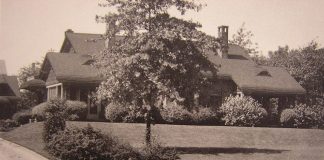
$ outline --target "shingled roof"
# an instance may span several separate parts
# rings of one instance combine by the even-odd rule
[[[283,68],[262,66],[256,65],[250,58],[246,51],[240,46],[233,44],[229,44],[228,55],[228,59],[223,59],[211,52],[207,53],[209,61],[222,66],[216,76],[222,79],[226,79],[233,80],[236,84],[243,92],[251,94],[276,94],[274,95],[304,94],[305,90],[298,84],[294,78],[290,76],[288,72]],[[97,54],[104,50],[105,42],[101,34],[95,34],[75,33],[72,31],[67,31],[65,34],[66,36],[60,52],[64,52],[62,53],[49,53],[45,56],[54,70],[57,80],[61,81],[80,82],[93,82],[98,83],[102,80],[98,77],[97,70],[86,64],[91,58],[89,55]],[[65,52],[69,52],[69,54],[63,54]],[[206,76],[210,76],[207,73]]]
[[[0,85],[4,86],[6,86],[4,87],[9,89],[5,91],[2,91],[7,93],[2,93],[1,91],[1,95],[6,96],[11,96],[20,97],[20,95],[18,83],[17,76],[10,76],[2,74],[1,76],[0,74]]]
[[[215,54],[209,53],[207,58],[213,63],[221,66],[218,73],[217,72],[217,77],[224,79],[228,79],[233,80],[240,89],[244,92],[250,94],[269,94],[274,95],[305,94],[306,91],[302,88],[299,84],[284,68],[276,67],[270,67],[266,66],[256,65],[253,61],[249,60],[227,59],[223,59],[218,56],[215,56]],[[205,75],[210,77],[212,72],[206,72]]]
[[[63,43],[62,47],[60,51],[62,53],[71,52],[71,47],[73,51],[73,53],[89,55],[97,54],[101,52],[104,49],[105,45],[105,41],[102,34],[97,34],[79,33],[75,33],[71,30],[69,30],[65,32],[65,39]],[[233,44],[229,44],[228,54],[228,58],[231,59],[246,59],[244,60],[250,59],[250,58],[246,51],[241,47],[237,45]],[[119,36],[118,36],[115,38],[123,38]]]
[[[97,70],[87,63],[90,59],[91,61],[91,56],[87,55],[75,54],[71,53],[69,54],[59,53],[49,52],[51,53],[47,53],[45,59],[45,63],[49,63],[49,64],[52,68],[58,81],[66,82],[87,83],[98,83],[103,80],[99,78]],[[44,63],[41,70],[45,70],[45,64]],[[47,74],[43,71],[42,75],[43,74]],[[44,78],[44,75],[40,77]],[[45,80],[47,79],[42,79]]]

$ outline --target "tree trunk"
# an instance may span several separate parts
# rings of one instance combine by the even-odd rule
[[[147,111],[146,118],[146,136],[145,141],[146,139],[146,144],[148,147],[151,143],[151,118],[152,120],[151,114],[152,116],[151,111],[151,109]]]

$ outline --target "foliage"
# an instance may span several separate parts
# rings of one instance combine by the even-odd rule
[[[177,154],[176,150],[169,148],[161,147],[163,146],[159,143],[155,141],[154,141],[149,145],[142,149],[141,154],[142,155],[141,158],[143,160],[173,160],[180,159]]]
[[[319,48],[317,42],[312,41],[305,47],[298,49],[291,49],[287,46],[283,47],[279,47],[278,50],[269,53],[269,60],[267,63],[267,65],[279,67],[283,67],[288,70],[288,71],[297,81],[302,86],[306,89],[307,93],[307,100],[314,104],[314,97],[321,97],[324,88],[323,84],[324,78],[324,48]]]
[[[37,76],[38,75],[40,70],[41,64],[40,62],[35,62],[31,64],[20,69],[19,73],[18,74],[18,79],[19,85],[20,85],[25,82],[26,82],[29,77]]]
[[[199,10],[202,6],[191,1],[181,0],[172,0],[168,1],[154,0],[149,1],[145,0],[131,1],[107,0],[107,2],[99,5],[113,7],[117,9],[117,13],[110,13],[103,17],[97,16],[97,21],[107,23],[109,26],[105,37],[108,45],[102,55],[95,57],[96,61],[95,66],[99,68],[101,76],[105,78],[105,81],[101,83],[97,92],[100,98],[106,98],[110,101],[131,103],[134,101],[144,101],[152,107],[159,95],[169,95],[178,97],[178,99],[190,104],[193,98],[193,93],[199,90],[200,86],[206,82],[204,78],[200,75],[200,71],[205,68],[212,68],[213,71],[217,71],[216,66],[209,62],[202,52],[208,49],[215,51],[220,47],[217,39],[207,35],[198,30],[201,25],[195,22],[187,21],[172,17],[168,13],[169,9],[174,7],[183,14],[188,10]],[[124,38],[115,38],[119,34]],[[139,108],[143,105],[137,105]]]
[[[0,120],[0,132],[5,132],[10,130],[15,127],[18,127],[19,125],[16,121],[9,119],[5,119],[7,120]]]
[[[323,110],[324,112],[323,106],[315,105],[298,104],[291,109],[285,109],[282,113],[280,118],[280,122],[281,122],[283,126],[288,127],[306,128],[310,128],[314,127],[319,128],[317,127],[322,127],[324,122],[324,118]]]
[[[292,109],[286,109],[284,110],[283,110],[280,116],[280,124],[281,122],[282,126],[287,127],[294,127],[295,125],[295,119],[297,116],[296,112]]]
[[[206,107],[199,107],[198,110],[193,112],[192,114],[193,120],[195,124],[204,124],[206,125],[215,124],[219,122],[219,117],[217,116],[217,112],[214,110],[210,108]]]
[[[36,121],[43,121],[45,118],[45,111],[47,106],[47,102],[43,102],[43,103],[37,105],[32,108],[32,116],[38,120]]]
[[[253,43],[251,39],[253,38],[254,34],[250,31],[245,28],[245,23],[243,23],[240,28],[239,28],[235,34],[233,34],[232,38],[233,39],[229,41],[230,43],[238,45],[242,47],[247,51],[249,55],[253,57],[257,57],[258,59],[258,45],[257,43]]]
[[[119,144],[116,138],[109,135],[103,135],[100,131],[94,130],[90,125],[85,128],[68,128],[63,131],[58,132],[49,142],[47,146],[48,152],[62,160],[79,160],[87,159],[91,160],[98,159],[108,159],[115,160],[126,159],[130,159],[139,160],[140,155],[129,146]]]
[[[123,119],[124,122],[132,123],[137,122],[137,123],[141,123],[145,121],[145,117],[144,116],[145,114],[143,110],[138,107],[137,107],[134,105],[129,105],[128,109],[128,113]]]
[[[225,121],[225,125],[249,126],[255,126],[260,125],[264,118],[267,117],[267,111],[263,108],[261,106],[257,101],[250,97],[248,97],[242,96],[244,97],[236,96],[230,96],[225,99],[225,100],[220,109],[221,111],[224,115],[222,119]]]
[[[160,109],[161,115],[164,121],[168,123],[177,124],[188,124],[192,123],[192,114],[183,106],[178,104],[178,103],[173,102],[169,104]]]
[[[21,100],[19,101],[17,106],[18,110],[21,110],[30,109],[34,106],[38,104],[42,101],[42,96],[43,96],[40,90],[31,92],[32,91],[24,90],[20,92],[21,96]],[[18,74],[18,79],[19,87],[22,83],[27,82],[28,77],[37,77],[39,73],[41,65],[41,63],[39,62],[35,62],[31,64],[20,69],[19,73]]]
[[[111,102],[105,109],[105,115],[106,119],[111,121],[112,122],[122,122],[125,116],[126,117],[128,113],[128,112],[127,108],[123,104],[115,102]]]
[[[65,120],[64,109],[66,108],[65,103],[65,101],[60,99],[53,99],[49,101],[45,110],[45,119],[43,133],[43,140],[47,143],[49,142],[52,137],[52,136],[65,129]]]
[[[295,114],[296,112],[295,123],[296,127],[301,128],[306,128],[317,127],[323,124],[322,118],[321,115],[321,107],[315,106],[308,106],[305,104],[299,104],[294,107]]]
[[[67,120],[86,120],[87,112],[88,112],[87,108],[87,104],[84,102],[79,101],[75,101],[67,100],[66,103],[66,107],[64,111],[67,116]]]
[[[25,124],[29,123],[29,120],[32,119],[32,115],[31,110],[23,110],[19,111],[13,115],[12,119],[18,123],[22,125]]]

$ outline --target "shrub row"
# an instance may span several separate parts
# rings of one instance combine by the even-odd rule
[[[283,110],[280,117],[280,121],[283,127],[289,127],[306,128],[310,128],[314,127],[316,128],[323,127],[324,123],[324,110],[323,106],[316,105],[308,106],[305,104],[299,104],[291,108]]]
[[[122,160],[122,159],[129,160],[173,160],[178,159],[177,153],[173,150],[167,149],[156,143],[151,144],[150,146],[145,148],[141,150],[137,150],[133,148],[129,145],[120,143],[117,138],[110,135],[101,133],[101,131],[95,130],[89,125],[85,128],[68,128],[55,134],[52,138],[47,145],[47,149],[49,153],[55,156],[60,159],[64,160],[99,159]]]
[[[0,120],[0,130],[1,132],[5,132],[10,130],[15,127],[18,127],[19,126],[17,122],[13,120],[9,119],[5,119],[7,120]]]
[[[190,112],[181,105],[175,103],[171,103],[171,104],[162,108],[156,108],[153,113],[155,122],[160,123],[184,124],[216,124],[219,120],[219,119],[215,111],[210,108],[200,107],[196,110],[192,112]],[[133,105],[124,105],[117,103],[110,103],[105,110],[105,115],[106,119],[112,122],[144,122],[145,120],[145,111],[144,111]]]

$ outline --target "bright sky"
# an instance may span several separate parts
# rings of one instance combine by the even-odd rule
[[[96,0],[0,0],[0,59],[5,59],[9,75],[18,74],[19,68],[27,65],[35,61],[41,61],[48,50],[52,49],[59,51],[64,39],[64,31],[71,29],[76,32],[93,33],[103,33],[105,24],[97,24],[95,21],[95,15],[107,12],[109,10],[98,7]],[[302,47],[312,40],[315,40],[324,45],[324,0],[204,0],[207,5],[200,13],[188,13],[185,18],[200,22],[203,26],[202,30],[210,35],[217,36],[217,26],[222,25],[229,25],[230,36],[245,22],[246,28],[254,33],[253,41],[258,43],[261,51],[264,55],[270,50],[275,50],[279,46],[288,45],[293,48]]]

